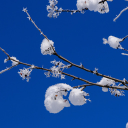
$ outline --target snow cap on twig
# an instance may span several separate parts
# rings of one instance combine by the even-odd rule
[[[115,81],[104,77],[100,80],[101,81],[97,83],[99,84],[107,86],[114,85],[115,85]],[[106,87],[102,87],[102,91],[104,92],[108,92],[108,88]]]
[[[120,42],[123,40],[114,36],[110,36],[109,35],[108,40],[104,38],[103,39],[103,44],[107,44],[107,42],[110,46],[111,47],[115,49],[119,49],[117,48],[122,49],[124,48],[120,45]]]
[[[54,49],[56,48],[53,47],[54,43],[52,40],[48,40],[45,38],[44,38],[41,44],[41,48],[40,46],[41,49],[41,53],[44,55],[48,55],[46,54],[52,55],[54,53]]]

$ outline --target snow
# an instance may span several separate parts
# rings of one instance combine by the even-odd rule
[[[83,105],[84,105],[88,99],[85,98],[85,96],[89,96],[87,95],[89,94],[83,91],[80,90],[82,89],[72,89],[72,91],[70,93],[69,98],[70,102],[74,105],[80,105],[78,106]]]
[[[123,40],[114,36],[110,36],[109,35],[108,40],[104,38],[103,39],[103,44],[107,44],[107,42],[110,46],[111,47],[115,49],[119,49],[117,48],[122,49],[123,49],[121,45],[120,46],[120,41],[121,41]]]
[[[43,40],[41,44],[41,48],[40,46],[41,50],[41,53],[44,55],[48,55],[46,54],[52,55],[54,52],[53,48],[55,47],[53,47],[54,43],[52,40],[47,40],[46,38],[44,39]]]
[[[20,61],[15,58],[17,57],[12,57],[14,56],[10,57],[11,62],[12,61],[12,66],[14,66],[18,64],[19,62]],[[10,59],[7,58],[8,59],[4,59],[4,63],[5,63]],[[13,60],[11,60],[12,58]]]
[[[98,84],[110,86],[111,85],[115,85],[115,81],[104,77],[99,81],[101,82],[98,82]],[[108,92],[108,88],[104,87],[102,87],[102,91],[104,92]]]
[[[44,103],[47,110],[51,113],[57,113],[64,109],[64,107],[70,107],[70,105],[68,101],[69,100],[63,99],[63,96],[66,96],[68,92],[66,92],[72,89],[72,88],[71,86],[63,83],[58,83],[60,84],[53,85],[48,88],[45,95],[45,99]]]
[[[98,11],[100,13],[108,13],[109,12],[109,8],[107,2],[105,1],[104,3],[100,3],[100,4],[98,3],[102,0],[77,0],[77,4],[76,5],[78,10],[81,11],[85,9],[86,8],[87,8],[91,11],[95,11],[94,12]]]
[[[16,57],[10,57],[10,59],[13,59],[13,60],[11,60],[12,61],[12,66],[14,66],[17,65],[19,63],[19,60],[16,59]],[[15,60],[14,62],[13,60]],[[16,62],[17,61],[17,62]]]

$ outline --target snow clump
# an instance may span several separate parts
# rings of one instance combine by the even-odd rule
[[[97,83],[105,86],[108,85],[106,86],[115,85],[115,81],[104,77],[100,80],[101,81]],[[104,87],[102,87],[102,91],[104,92],[108,92],[108,88]]]
[[[108,13],[109,12],[109,8],[107,2],[105,1],[106,2],[101,2],[101,0],[77,0],[77,4],[76,5],[78,10],[82,12],[83,10],[88,9],[91,11],[95,11],[94,12],[98,11],[98,12],[103,14],[104,13]],[[102,3],[99,3],[100,2]]]
[[[83,91],[81,90],[83,89],[72,89],[72,91],[70,93],[69,98],[70,102],[74,105],[80,105],[78,106],[83,105],[86,103],[87,100],[91,101],[90,100],[85,98],[85,96],[89,96],[89,94]]]
[[[122,39],[112,36],[109,36],[108,39],[108,40],[104,38],[103,39],[103,44],[109,44],[110,46],[111,47],[115,49],[119,49],[117,48],[122,49],[124,48],[120,45],[120,41],[121,43]]]
[[[69,101],[65,99],[63,99],[63,96],[66,96],[68,92],[66,92],[72,89],[72,88],[71,86],[63,83],[58,83],[60,84],[56,84],[51,86],[47,89],[45,96],[45,100],[44,103],[47,110],[51,113],[57,113],[64,109],[64,107],[70,107]]]
[[[18,65],[19,64],[19,60],[16,59],[16,57],[10,57],[11,62],[12,61],[12,66]],[[4,63],[6,63],[9,59],[9,58],[5,59],[4,58]],[[12,60],[12,59],[13,59],[14,60]]]
[[[46,54],[52,55],[54,53],[54,49],[56,48],[53,47],[54,43],[52,40],[49,40],[45,38],[45,40],[44,38],[41,44],[41,48],[40,46],[41,50],[41,53],[44,55],[48,55]]]

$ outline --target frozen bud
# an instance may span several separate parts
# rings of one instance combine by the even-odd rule
[[[89,95],[89,94],[83,91],[80,90],[82,89],[72,89],[72,91],[70,93],[69,98],[70,102],[74,105],[80,105],[78,106],[85,104],[88,99],[87,99],[84,97]]]
[[[100,80],[101,81],[96,83],[106,86],[115,85],[115,81],[104,77]],[[102,91],[104,92],[108,92],[108,88],[104,87],[102,87]]]
[[[44,39],[43,40],[41,44],[41,48],[40,46],[41,50],[41,53],[44,55],[48,55],[46,54],[52,55],[54,53],[54,49],[53,45],[54,47],[54,42],[51,40],[47,40],[46,38]]]
[[[27,81],[28,82],[30,78],[31,77],[29,77],[32,71],[32,69],[30,68],[25,68],[23,69],[19,69],[21,70],[17,73],[22,77],[23,81],[25,78]]]
[[[44,103],[47,110],[51,113],[57,113],[64,109],[64,107],[70,107],[70,105],[68,101],[69,100],[63,99],[63,96],[66,96],[68,92],[66,92],[72,89],[72,87],[68,85],[63,83],[60,83],[49,87],[46,92],[45,96],[45,100]]]
[[[103,39],[103,44],[107,44],[107,42],[110,46],[111,47],[115,49],[119,49],[117,48],[122,49],[123,49],[121,45],[120,46],[120,42],[123,40],[121,39],[113,36],[110,36],[109,35],[108,40],[104,38]]]

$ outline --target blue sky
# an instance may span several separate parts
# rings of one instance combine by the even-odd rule
[[[127,29],[128,18],[126,16],[128,15],[128,11],[125,11],[117,21],[113,23],[113,20],[120,11],[128,5],[128,2],[119,0],[115,0],[112,2],[108,2],[109,6],[110,12],[106,14],[99,14],[98,12],[88,11],[84,14],[78,13],[72,15],[69,13],[63,13],[56,19],[47,17],[46,5],[48,5],[48,0],[21,0],[23,1],[15,0],[10,1],[8,0],[0,0],[0,46],[8,52],[10,56],[14,56],[19,60],[23,62],[36,65],[42,67],[42,64],[45,68],[49,68],[53,65],[49,62],[53,60],[62,61],[54,55],[50,56],[45,56],[41,54],[40,47],[41,43],[44,38],[27,18],[27,15],[22,11],[23,7],[27,7],[32,18],[38,26],[48,37],[50,39],[54,41],[56,52],[69,60],[77,64],[81,63],[87,68],[93,70],[98,67],[100,73],[120,79],[126,78],[128,80],[127,71],[128,73],[127,63],[128,57],[120,54],[124,51],[112,49],[107,45],[103,44],[102,38],[107,38],[111,35],[122,38],[128,34]],[[66,108],[57,114],[51,114],[44,108],[44,97],[46,89],[50,86],[59,83],[66,83],[72,86],[84,84],[83,82],[77,80],[71,81],[71,78],[66,76],[66,80],[62,80],[59,78],[54,78],[52,77],[48,78],[44,75],[44,71],[38,70],[32,70],[31,79],[27,82],[21,78],[17,72],[25,66],[20,65],[0,75],[0,128],[40,128],[44,127],[51,128],[59,128],[72,127],[76,128],[80,127],[93,128],[125,128],[125,126],[128,121],[127,115],[128,101],[128,92],[125,91],[125,97],[116,97],[108,93],[102,92],[101,88],[95,86],[86,88],[85,91],[90,94],[90,98],[92,102],[88,102],[82,106],[73,106]],[[101,77],[95,75],[73,67],[64,71],[92,82],[96,82],[100,81]],[[58,7],[62,7],[64,9],[76,9],[76,1],[63,0],[59,0]],[[0,52],[0,70],[5,68],[11,66],[11,62],[5,63],[4,65],[4,60],[7,56],[2,52]],[[128,39],[121,43],[124,48],[128,49]]]

